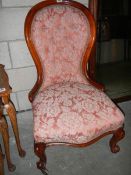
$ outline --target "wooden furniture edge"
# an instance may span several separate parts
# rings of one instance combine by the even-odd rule
[[[42,67],[42,65],[40,61],[39,56],[36,51],[32,41],[31,38],[31,25],[34,17],[37,12],[43,8],[50,5],[60,4],[60,5],[64,4],[65,5],[69,5],[77,8],[81,10],[89,20],[90,25],[91,29],[90,28],[92,36],[87,47],[84,55],[82,61],[82,71],[84,75],[89,81],[93,85],[97,88],[99,89],[103,89],[103,86],[102,86],[96,82],[95,82],[89,78],[87,68],[87,63],[90,57],[96,38],[96,28],[94,19],[88,8],[86,7],[82,4],[81,3],[69,0],[64,0],[61,2],[59,2],[55,0],[51,0],[49,1],[43,1],[37,4],[31,8],[26,17],[25,23],[25,27],[24,29],[26,42],[31,54],[33,59],[36,66],[37,72],[37,80],[34,86],[30,92],[29,93],[29,98],[30,102],[33,102],[34,99],[36,94],[40,88],[43,82],[44,78]]]
[[[62,145],[66,146],[81,147],[85,147],[90,145],[94,143],[103,137],[110,134],[114,134],[113,135],[111,138],[109,143],[110,149],[112,153],[116,153],[120,151],[120,146],[119,148],[118,142],[124,138],[125,137],[124,124],[123,127],[121,127],[114,131],[110,131],[86,143],[80,144],[57,143],[47,143],[49,144],[42,142],[40,142],[34,143],[34,151],[37,156],[38,156],[39,160],[37,163],[37,168],[41,170],[43,174],[48,175],[46,167],[47,160],[45,152],[47,147],[48,148],[50,146]]]
[[[77,144],[65,142],[56,142],[46,143],[46,147],[55,146],[64,145],[64,146],[79,147],[86,147],[91,145],[95,143],[99,140],[100,140],[105,137],[109,135],[113,134],[118,130],[111,130],[113,131],[109,131],[103,134],[102,134],[94,139],[88,142],[80,144]],[[124,125],[119,128],[117,129],[124,129]],[[34,144],[42,143],[44,142],[37,142],[35,143],[34,141]]]

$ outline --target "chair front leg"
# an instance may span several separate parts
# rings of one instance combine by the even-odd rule
[[[125,135],[124,126],[115,131],[110,141],[110,148],[112,153],[116,153],[120,151],[120,149],[119,145],[117,145],[118,142],[123,139]]]
[[[46,165],[46,156],[45,152],[46,148],[46,144],[44,143],[35,143],[34,148],[34,150],[35,154],[39,157],[39,161],[35,164],[37,164],[37,168],[41,170],[44,175],[48,175],[47,174],[46,170],[47,172]]]

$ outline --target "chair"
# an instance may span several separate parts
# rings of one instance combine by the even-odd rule
[[[77,2],[67,0],[63,1],[48,0],[39,3],[32,8],[27,15],[25,23],[25,36],[27,44],[37,69],[37,81],[33,88],[29,94],[29,99],[31,103],[34,117],[34,148],[35,154],[39,157],[39,161],[37,163],[37,168],[41,170],[46,175],[46,158],[45,151],[47,147],[55,145],[64,145],[78,147],[83,147],[91,144],[103,137],[109,134],[114,134],[110,141],[110,147],[112,152],[115,153],[120,149],[117,143],[119,141],[124,137],[125,133],[123,128],[124,120],[124,116],[117,106],[111,101],[103,91],[102,86],[93,81],[88,77],[87,70],[87,63],[90,57],[96,36],[95,22],[88,9],[83,5]]]

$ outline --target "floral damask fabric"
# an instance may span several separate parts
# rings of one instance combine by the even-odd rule
[[[90,37],[90,26],[88,21],[85,15],[79,9],[65,5],[66,6],[60,5],[52,5],[45,8],[38,12],[35,16],[33,20],[32,25],[31,36],[35,47],[37,52],[40,57],[43,68],[44,80],[44,86],[46,87],[52,84],[57,83],[64,81],[77,81],[83,83],[87,82],[81,72],[81,65],[82,57],[89,41]]]
[[[46,142],[44,143],[56,142],[77,143],[75,144],[85,143],[97,137],[106,132],[114,130],[122,126],[124,121],[124,117],[122,113],[119,109],[108,97],[105,93],[97,89],[89,84],[84,84],[73,82],[65,82],[56,84],[40,91],[36,97],[33,103],[34,123],[34,137],[36,142]]]
[[[34,137],[36,142],[43,142],[47,143],[54,142],[62,142],[79,144],[88,142],[106,132],[114,130],[122,126],[124,119],[123,115],[119,109],[115,105],[103,92],[90,85],[82,74],[81,65],[82,60],[86,47],[90,40],[90,26],[87,18],[79,9],[65,5],[52,5],[45,8],[38,12],[35,16],[32,23],[31,36],[33,43],[40,58],[43,68],[44,82],[40,90],[32,103],[34,118]]]

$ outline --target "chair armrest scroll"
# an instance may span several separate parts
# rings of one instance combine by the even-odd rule
[[[29,93],[28,98],[29,96],[29,101],[32,103],[35,97],[41,86],[41,84],[42,84],[40,79],[37,79],[37,80],[34,86]]]

